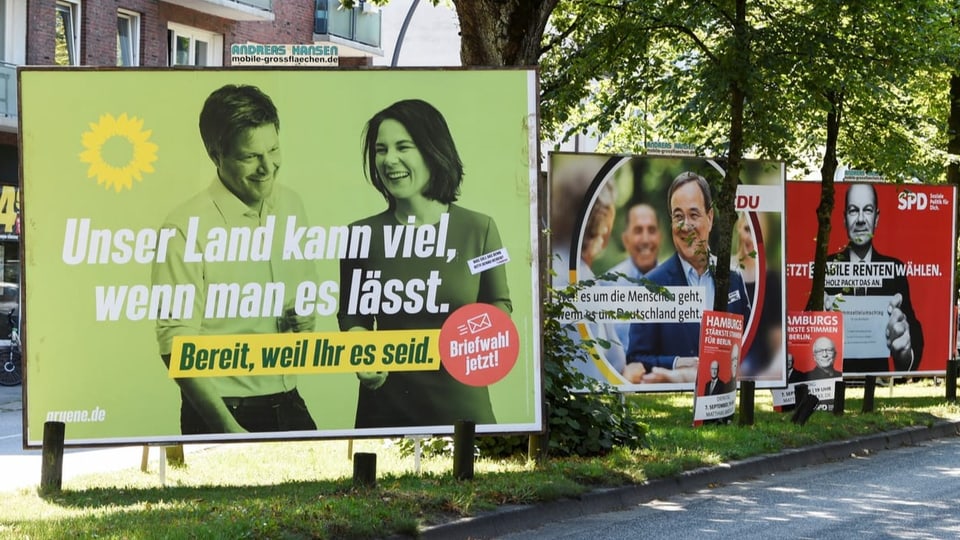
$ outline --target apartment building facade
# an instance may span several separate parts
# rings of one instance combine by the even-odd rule
[[[378,8],[361,1],[353,10],[340,10],[338,0],[0,0],[0,265],[0,340],[9,335],[6,313],[18,306],[20,277],[19,272],[19,121],[16,68],[23,65],[76,67],[93,66],[130,67],[230,67],[230,45],[242,43],[289,44],[332,43],[338,46],[340,67],[372,66],[372,57],[381,55],[381,14]],[[63,99],[70,100],[70,88],[63,88]]]

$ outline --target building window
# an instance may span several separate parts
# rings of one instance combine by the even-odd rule
[[[55,65],[75,66],[80,65],[79,57],[80,49],[80,7],[78,3],[63,1],[58,1],[56,5]]]
[[[8,23],[7,8],[7,4],[6,0],[0,0],[0,60],[6,59],[7,53],[7,27]]]
[[[223,54],[223,36],[187,26],[170,23],[168,27],[169,47],[169,53],[168,66],[221,66]]]
[[[117,65],[127,67],[139,65],[140,31],[140,14],[124,10],[118,10],[117,23]]]
[[[0,61],[10,64],[25,64],[26,34],[27,25],[26,20],[26,0],[0,0]]]

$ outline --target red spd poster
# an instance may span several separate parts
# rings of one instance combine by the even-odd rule
[[[955,187],[889,183],[837,182],[826,269],[824,309],[843,313],[843,372],[846,376],[939,374],[945,372],[945,361],[951,354],[951,326],[954,256]],[[787,182],[787,203],[790,234],[787,241],[787,311],[807,311],[811,305],[812,275],[821,187],[819,182]]]
[[[774,405],[780,411],[784,406],[796,404],[796,386],[800,384],[806,385],[808,394],[816,396],[819,400],[818,410],[832,410],[835,397],[835,383],[843,378],[843,313],[835,311],[827,312],[789,312],[787,319],[787,352],[786,365],[788,385],[786,389],[772,389]]]

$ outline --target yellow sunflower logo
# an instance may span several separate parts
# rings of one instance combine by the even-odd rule
[[[88,178],[97,177],[97,183],[108,189],[113,188],[116,192],[133,188],[133,180],[142,181],[143,174],[155,172],[152,163],[157,160],[157,145],[149,141],[152,130],[142,130],[143,121],[135,117],[129,117],[124,113],[116,118],[109,114],[100,115],[99,122],[90,124],[90,130],[82,134],[82,143],[84,150],[80,155],[80,161],[90,164],[86,174]]]

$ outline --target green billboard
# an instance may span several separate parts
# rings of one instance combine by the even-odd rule
[[[25,447],[40,445],[45,421],[65,422],[66,445],[126,444],[306,438],[370,437],[452,433],[456,420],[474,421],[478,433],[534,432],[542,429],[537,195],[537,73],[533,70],[121,70],[66,70],[20,69],[24,265]]]

